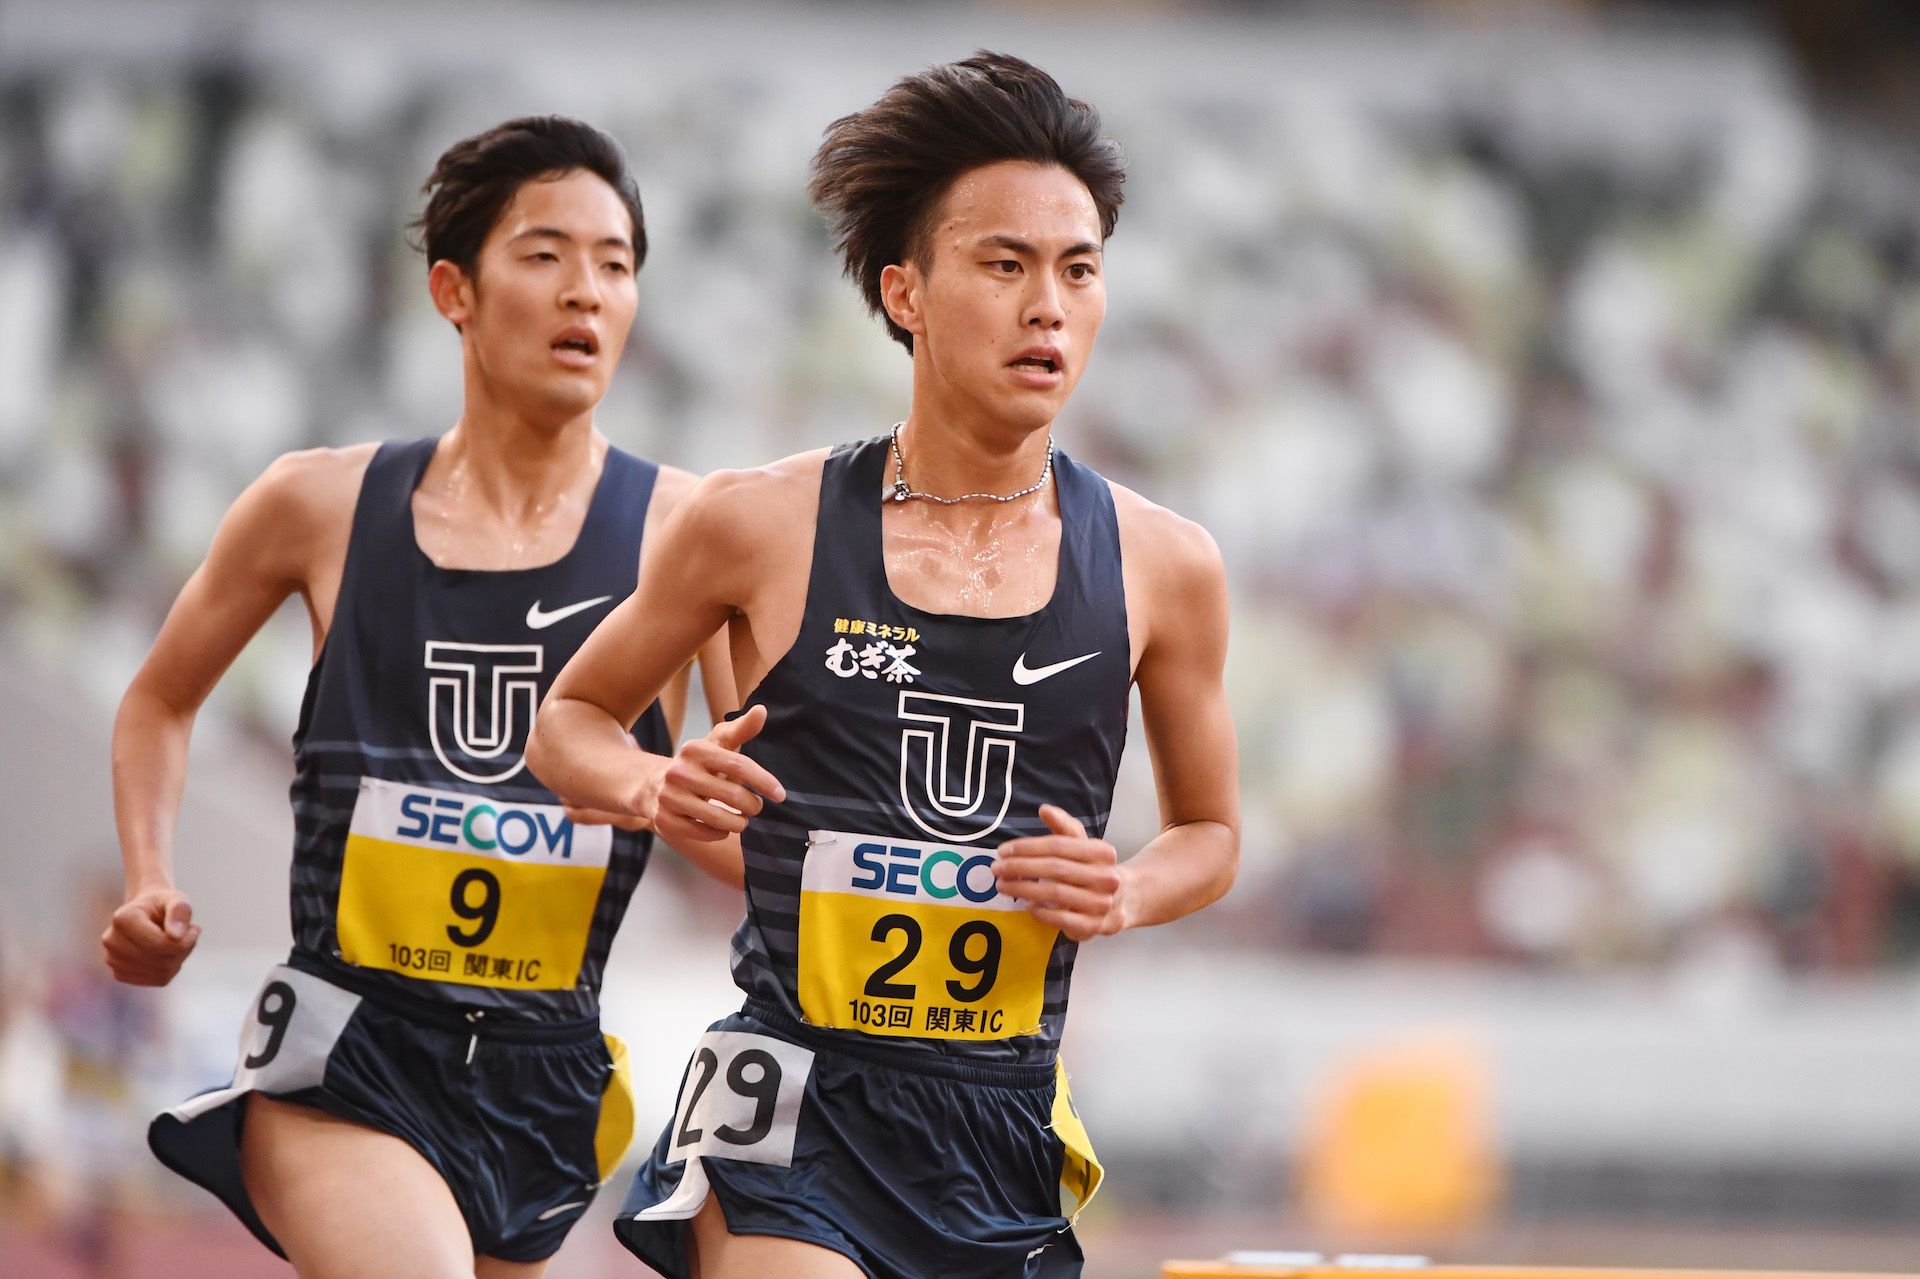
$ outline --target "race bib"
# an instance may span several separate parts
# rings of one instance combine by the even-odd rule
[[[633,1213],[631,1220],[688,1220],[698,1214],[711,1188],[702,1162],[706,1158],[723,1158],[787,1167],[791,1165],[800,1112],[815,1053],[799,1045],[758,1033],[709,1030],[700,1039],[684,1077],[673,1118],[665,1164],[683,1164],[682,1176],[666,1199]]]
[[[725,1158],[787,1167],[791,1164],[799,1113],[815,1053],[805,1047],[766,1035],[734,1031],[708,1031],[703,1035],[690,1061],[676,1109],[666,1163],[678,1162],[694,1156]]]
[[[1035,919],[1018,900],[999,893],[992,871],[995,851],[831,831],[814,831],[803,866],[799,935],[799,994],[803,1014],[813,1024],[880,1035],[962,1040],[997,1040],[1035,1033],[1040,1025],[1047,965],[1059,931]]]
[[[336,926],[342,957],[349,963],[444,982],[515,989],[563,989],[576,984],[612,849],[611,826],[576,826],[558,805],[523,804],[363,777],[347,840]]]
[[[227,1087],[202,1093],[165,1113],[184,1123],[231,1102],[253,1089],[272,1094],[293,1093],[320,1085],[324,1080],[328,1059],[362,999],[318,977],[281,965],[271,970],[252,1003],[241,1031],[233,1080]]]

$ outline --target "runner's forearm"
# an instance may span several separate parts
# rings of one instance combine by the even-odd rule
[[[550,696],[540,709],[526,751],[526,763],[535,776],[569,804],[608,811],[632,813],[651,823],[659,779],[672,760],[637,748],[627,729],[603,708],[578,699]]]
[[[745,889],[744,855],[739,836],[733,835],[723,840],[703,843],[691,840],[667,844],[688,862],[710,877],[732,887]]]
[[[1134,856],[1121,864],[1124,929],[1169,923],[1203,908],[1224,895],[1234,882],[1239,856],[1238,835],[1230,825],[1214,821],[1193,821],[1169,827]]]
[[[125,893],[130,898],[144,891],[174,888],[172,841],[186,775],[189,743],[195,713],[180,712],[135,683],[124,697],[115,721],[112,748],[112,767],[115,816],[122,856]]]

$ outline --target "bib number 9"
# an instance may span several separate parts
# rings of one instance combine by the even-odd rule
[[[613,855],[612,829],[605,826],[576,826],[561,806],[519,803],[467,792],[450,792],[375,778],[362,778],[345,847],[335,916],[340,957],[350,963],[439,982],[522,990],[566,989],[576,984],[593,935],[597,906]]]
[[[461,871],[454,879],[451,887],[450,906],[455,917],[474,922],[470,931],[451,924],[445,929],[449,939],[464,948],[481,945],[492,933],[500,918],[501,888],[498,878],[489,870],[473,868]],[[471,890],[477,886],[480,890],[477,901],[472,900]]]
[[[252,1004],[241,1032],[234,1088],[288,1092],[321,1084],[332,1048],[360,1003],[360,997],[310,974],[282,965],[271,971]]]
[[[279,1054],[297,1003],[297,997],[292,987],[282,980],[269,980],[263,989],[256,1006],[255,1016],[260,1025],[269,1030],[267,1041],[256,1051],[245,1056],[241,1062],[244,1069],[257,1070],[271,1063]]]

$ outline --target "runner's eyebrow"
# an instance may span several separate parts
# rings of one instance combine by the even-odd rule
[[[1037,257],[1039,253],[1035,246],[1017,237],[1001,234],[984,235],[977,243],[977,247],[996,247]],[[1100,255],[1102,251],[1099,245],[1088,241],[1080,241],[1062,252],[1061,257],[1071,257],[1087,255]]]
[[[574,237],[561,229],[547,226],[533,226],[518,233],[511,238],[515,241],[533,238],[551,238],[570,243],[574,242]],[[628,239],[622,236],[608,236],[595,241],[595,247],[610,247],[630,251],[632,246]]]
[[[982,247],[996,247],[1031,255],[1037,252],[1029,242],[1011,236],[1000,234],[992,234],[979,238],[978,245]]]

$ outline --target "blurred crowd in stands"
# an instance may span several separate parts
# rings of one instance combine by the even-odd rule
[[[1230,683],[1243,749],[1247,827],[1242,883],[1214,917],[1214,935],[1270,949],[1475,957],[1555,967],[1655,965],[1706,953],[1778,970],[1863,970],[1909,962],[1920,949],[1920,220],[1917,202],[1850,179],[1786,78],[1635,125],[1632,101],[1459,83],[1425,99],[1186,81],[1098,101],[1134,172],[1109,264],[1109,326],[1061,433],[1065,449],[1209,527],[1223,548],[1235,595]],[[458,411],[459,361],[403,232],[434,154],[541,89],[509,74],[381,79],[343,58],[284,65],[240,55],[64,67],[0,64],[0,621],[22,651],[56,661],[110,707],[233,495],[284,449],[444,430]],[[624,141],[638,171],[653,234],[634,343],[600,423],[623,446],[703,471],[885,430],[905,403],[907,361],[860,311],[803,196],[805,159],[840,101],[735,74],[703,93],[613,105],[598,121]],[[263,750],[283,750],[310,655],[304,619],[288,615],[243,660],[210,713],[253,726]],[[1145,752],[1133,750],[1114,834],[1123,850],[1152,832]]]
[[[98,1279],[139,1274],[131,1222],[150,1209],[152,1173],[143,1148],[145,1121],[163,1103],[154,1090],[168,1047],[158,992],[119,985],[107,973],[97,954],[98,921],[120,902],[118,876],[91,877],[74,893],[75,910],[68,940],[50,955],[33,957],[10,935],[0,935],[0,1255],[34,1272],[26,1256],[12,1253],[28,1233],[50,1240],[76,1276]]]

